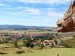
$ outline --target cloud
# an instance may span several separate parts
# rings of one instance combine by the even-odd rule
[[[39,14],[40,10],[41,9],[31,8],[25,8],[24,12],[27,12],[29,14]]]
[[[14,2],[18,0],[4,0],[10,2]]]
[[[21,10],[14,12],[9,13],[12,15],[17,15],[21,16],[22,14],[22,16],[25,15],[40,15],[40,9],[33,8],[27,7],[22,8],[18,7],[20,8],[14,8],[17,9],[21,9]]]
[[[49,4],[58,3],[56,4],[60,3],[61,3],[61,4],[70,2],[72,0],[17,0],[24,3],[47,3]]]
[[[24,3],[43,3],[52,4],[57,3],[58,4],[62,4],[67,3],[73,1],[71,0],[7,0],[5,1],[12,2],[19,2],[17,1]]]
[[[17,11],[15,12],[9,12],[10,15],[15,16],[20,16],[21,17],[26,15],[28,14],[23,11]]]
[[[0,6],[9,6],[9,5],[1,3],[0,2]]]

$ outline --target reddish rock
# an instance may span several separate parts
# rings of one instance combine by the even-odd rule
[[[67,11],[64,15],[63,19],[59,20],[58,20],[57,24],[58,28],[57,31],[60,32],[71,32],[75,31],[75,0],[70,4],[68,11],[67,9]]]

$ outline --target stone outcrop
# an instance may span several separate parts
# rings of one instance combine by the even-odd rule
[[[60,32],[71,32],[75,31],[75,0],[73,0],[73,1],[70,5],[67,11],[64,15],[63,19],[59,20],[58,20],[57,24],[58,28],[57,31]]]

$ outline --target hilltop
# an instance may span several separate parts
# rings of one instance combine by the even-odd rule
[[[1,29],[5,29],[18,30],[44,30],[53,31],[57,28],[55,27],[51,27],[39,26],[29,26],[17,25],[0,25],[0,31]]]

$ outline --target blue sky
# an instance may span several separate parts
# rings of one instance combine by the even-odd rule
[[[13,25],[17,24],[18,25],[33,26],[49,26],[56,27],[56,24],[57,20],[63,18],[63,16],[65,12],[68,8],[70,4],[72,1],[73,0],[0,0],[0,25],[4,24],[2,25],[6,24]]]

